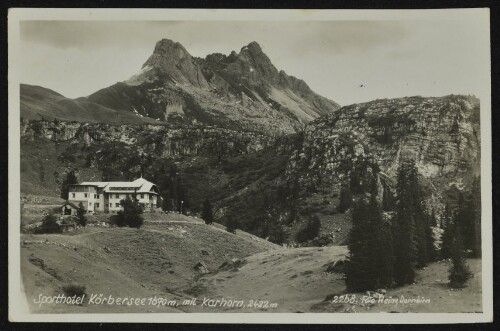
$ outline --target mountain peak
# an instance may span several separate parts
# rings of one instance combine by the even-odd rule
[[[261,47],[256,41],[253,41],[246,46],[249,50],[255,51],[262,52],[262,48]]]
[[[143,65],[143,69],[149,68],[153,68],[162,74],[169,77],[175,82],[183,84],[191,84],[197,87],[208,87],[207,83],[193,62],[193,58],[190,54],[180,43],[167,39],[162,39],[156,43],[153,53]]]
[[[153,53],[143,66],[144,67],[148,66],[155,67],[164,68],[169,66],[172,64],[176,64],[186,59],[190,59],[192,57],[187,50],[179,43],[173,41],[169,39],[162,39],[156,43]]]

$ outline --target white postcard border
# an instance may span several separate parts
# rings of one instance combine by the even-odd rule
[[[365,323],[376,324],[441,323],[468,323],[489,322],[493,321],[493,253],[492,238],[491,117],[491,70],[489,24],[489,8],[466,9],[406,10],[255,10],[191,9],[73,9],[51,8],[44,9],[26,8],[9,9],[8,22],[8,66],[8,82],[9,98],[8,102],[9,146],[9,226],[8,230],[9,242],[9,320],[20,322],[101,322],[225,323],[344,324]],[[30,314],[22,289],[20,270],[20,98],[19,87],[21,83],[18,74],[19,64],[16,60],[19,53],[19,22],[24,20],[100,20],[107,21],[128,20],[133,21],[178,20],[275,21],[345,20],[469,20],[481,26],[485,35],[478,36],[484,46],[481,52],[481,67],[477,67],[484,79],[479,97],[481,104],[481,174],[482,204],[482,287],[483,313],[408,313],[404,314],[374,313],[355,314],[335,313],[206,313],[159,313],[72,314]]]

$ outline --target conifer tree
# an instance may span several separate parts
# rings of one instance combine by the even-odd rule
[[[339,204],[337,208],[338,212],[343,213],[347,211],[351,206],[352,202],[352,195],[349,184],[347,183],[343,183],[341,187],[340,195],[339,200]]]
[[[370,235],[367,230],[368,228],[368,211],[367,204],[362,199],[353,203],[352,214],[352,227],[350,232],[348,241],[349,257],[345,268],[346,284],[348,290],[353,292],[358,291],[363,291],[368,289],[372,289],[375,285],[373,281],[373,275],[366,271],[370,268],[370,259],[369,248]]]
[[[372,290],[381,287],[388,287],[392,285],[393,269],[394,260],[392,246],[388,230],[391,231],[384,224],[381,209],[373,190],[372,188],[372,194],[366,210],[367,226],[366,230],[369,235],[369,238],[366,244],[367,254],[369,257],[368,265],[366,267],[366,272],[373,276]]]
[[[426,217],[428,217],[426,223],[427,223],[425,228],[426,232],[425,234],[426,236],[427,250],[428,262],[434,261],[436,258],[437,254],[436,249],[434,243],[435,241],[433,229],[436,227],[436,221],[435,212],[433,211]]]
[[[202,218],[205,222],[207,224],[211,224],[213,221],[213,217],[212,208],[209,200],[207,198],[204,202],[202,212]]]
[[[321,222],[317,214],[312,214],[309,218],[307,223],[306,226],[297,233],[296,238],[298,242],[303,242],[314,239],[315,238],[319,235],[321,227]]]
[[[452,264],[449,270],[449,283],[450,287],[455,288],[461,288],[465,287],[468,281],[472,276],[469,268],[466,263],[462,235],[461,231],[457,227],[452,245],[452,257],[451,255]]]
[[[367,290],[376,289],[382,287],[391,287],[393,283],[393,277],[394,255],[392,243],[391,228],[383,219],[381,207],[377,199],[377,195],[376,174],[371,185],[371,195],[368,203],[363,199],[358,200],[353,206],[353,226],[350,234],[348,243],[349,253],[349,258],[346,269],[346,284],[350,290]]]
[[[85,227],[87,223],[87,220],[85,216],[85,211],[82,202],[80,202],[78,206],[77,213],[77,224],[83,227]]]
[[[392,287],[393,281],[393,274],[394,254],[392,242],[391,228],[389,224],[384,221],[382,214],[382,209],[377,199],[378,191],[378,184],[377,186],[378,176],[375,172],[371,186],[371,194],[368,211],[369,226],[368,230],[372,235],[372,239],[368,243],[369,252],[372,252],[372,263],[371,270],[376,280],[375,282],[377,287]]]
[[[452,246],[455,233],[456,233],[454,224],[453,219],[451,208],[449,204],[446,204],[445,207],[444,212],[442,216],[441,223],[443,230],[441,248],[440,254],[440,258],[445,259],[450,258],[452,254]]]
[[[382,209],[385,211],[390,211],[394,210],[395,206],[395,199],[393,194],[390,189],[387,185],[384,185],[384,187],[382,199]]]
[[[79,183],[78,182],[77,178],[73,170],[69,171],[63,180],[63,181],[61,185],[61,198],[65,200],[68,200],[68,197],[69,185],[75,184]]]
[[[162,209],[165,211],[173,211],[173,207],[172,202],[170,191],[167,190],[162,200]]]
[[[395,258],[394,254],[393,241],[391,226],[389,223],[383,222],[380,228],[378,244],[380,248],[380,256],[378,268],[379,274],[378,273],[379,281],[379,287],[393,287],[394,271],[394,264]]]
[[[472,256],[477,258],[481,258],[481,192],[480,179],[479,177],[475,177],[472,184],[471,195],[471,214],[474,220],[473,225],[473,233],[472,235],[474,239],[472,247]]]
[[[287,235],[282,225],[281,225],[277,222],[271,222],[269,228],[269,241],[270,241],[279,245],[281,245],[285,242]]]
[[[463,243],[465,249],[470,249],[472,245],[471,241],[472,235],[472,228],[471,224],[473,221],[473,216],[471,215],[470,206],[468,199],[466,199],[465,192],[460,192],[458,198],[458,203],[455,215],[454,216],[454,222],[457,231],[459,231],[462,237]]]
[[[410,187],[414,182],[414,173],[411,169],[415,166],[408,162],[402,162],[398,170],[397,194],[396,217],[394,227],[395,255],[394,274],[395,282],[400,285],[413,283],[415,276],[415,265],[417,254],[417,249],[415,239],[415,198],[412,193],[415,191]]]

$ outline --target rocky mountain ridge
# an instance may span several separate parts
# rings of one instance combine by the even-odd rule
[[[112,109],[127,111],[145,117],[150,117],[163,122],[214,125],[231,129],[257,131],[278,135],[298,132],[310,121],[320,116],[334,111],[340,107],[337,103],[320,96],[312,91],[305,82],[278,70],[263,51],[258,43],[253,42],[241,49],[240,53],[233,52],[227,56],[219,53],[211,54],[204,59],[194,57],[180,44],[167,39],[162,39],[156,45],[153,53],[145,63],[139,73],[128,80],[100,90],[89,96],[88,100]]]
[[[21,125],[21,141],[31,141],[40,140],[48,141],[58,144],[63,143],[76,144],[84,147],[88,147],[98,143],[116,144],[121,143],[133,147],[140,152],[153,153],[158,157],[173,157],[206,155],[210,156],[219,155],[236,155],[258,151],[274,143],[274,140],[262,134],[251,132],[238,132],[226,129],[214,127],[198,127],[194,126],[181,128],[173,128],[161,125],[118,125],[52,121],[34,121],[22,120]]]
[[[335,113],[320,118],[310,123],[304,131],[303,143],[293,152],[287,167],[287,176],[298,179],[303,186],[314,190],[321,186],[338,192],[342,183],[350,182],[353,174],[360,180],[356,185],[368,187],[373,174],[377,173],[379,184],[380,198],[383,194],[384,187],[394,187],[398,166],[405,160],[414,160],[420,175],[436,198],[452,187],[460,189],[470,181],[474,175],[480,175],[480,107],[478,98],[469,96],[451,95],[443,97],[413,97],[377,100],[343,107]]]

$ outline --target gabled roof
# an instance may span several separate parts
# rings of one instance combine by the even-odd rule
[[[68,205],[69,205],[74,208],[77,209],[79,208],[77,205],[69,201],[67,201],[60,206],[62,207]]]
[[[84,182],[80,184],[77,185],[94,186],[96,186],[100,188],[103,188],[109,184],[109,182]]]
[[[150,182],[145,179],[141,177],[131,182],[117,182],[119,181],[113,182],[83,182],[78,185],[90,186],[94,186],[102,189],[106,192],[129,193],[137,192],[138,193],[147,193],[152,191],[159,192],[155,184]],[[133,188],[130,190],[113,190],[113,188]]]

